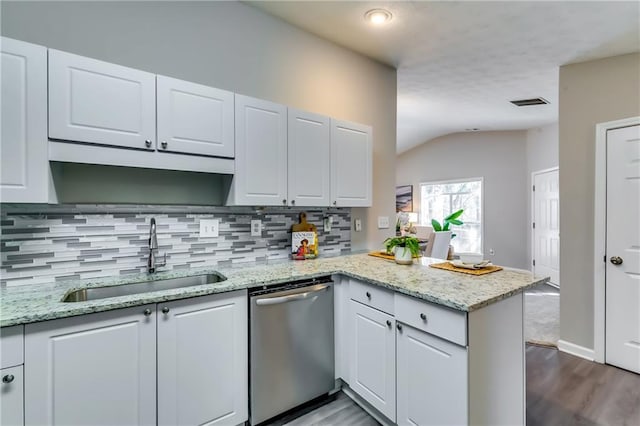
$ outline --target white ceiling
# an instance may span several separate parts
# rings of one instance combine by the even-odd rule
[[[436,137],[473,128],[483,131],[525,129],[556,122],[558,118],[558,69],[560,65],[640,51],[640,2],[516,1],[490,2],[479,1],[463,2],[403,1],[378,2],[364,1],[248,1],[251,5],[319,36],[397,68],[398,115],[397,151],[402,152]],[[382,6],[393,13],[393,20],[384,27],[373,27],[363,19],[365,11]],[[551,102],[545,106],[514,107],[509,100],[542,97]]]

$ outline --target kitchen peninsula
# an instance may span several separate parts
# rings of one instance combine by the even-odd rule
[[[63,407],[65,396],[78,398],[70,389],[53,399],[54,388],[62,392],[56,378],[67,366],[59,365],[61,353],[75,358],[67,364],[87,369],[74,380],[100,380],[89,358],[92,347],[84,348],[79,338],[73,349],[84,352],[59,352],[53,364],[53,348],[64,349],[71,335],[93,336],[92,345],[100,345],[99,338],[115,338],[94,330],[119,330],[137,323],[130,345],[119,349],[113,340],[100,349],[99,355],[111,365],[101,365],[101,370],[115,372],[123,368],[117,359],[158,356],[157,373],[155,363],[127,363],[134,384],[146,377],[150,380],[133,395],[138,412],[116,419],[144,424],[177,421],[186,407],[189,384],[183,382],[170,398],[174,408],[166,418],[158,402],[156,419],[156,376],[158,401],[163,398],[162,336],[179,341],[178,353],[191,347],[191,353],[205,353],[197,332],[191,333],[193,342],[180,334],[190,333],[187,329],[174,326],[169,333],[161,332],[182,309],[189,313],[205,311],[204,302],[224,307],[235,307],[206,326],[227,331],[207,333],[229,340],[212,346],[203,366],[196,360],[182,366],[180,353],[173,354],[171,380],[178,381],[181,376],[198,377],[199,372],[212,369],[225,377],[217,381],[228,388],[226,407],[207,407],[221,410],[198,420],[227,419],[219,423],[239,424],[247,420],[247,289],[268,285],[331,276],[334,282],[335,364],[336,388],[341,388],[383,423],[393,424],[442,424],[447,422],[474,424],[524,424],[525,384],[523,325],[523,289],[545,281],[526,271],[507,269],[480,277],[429,268],[434,259],[423,258],[410,267],[361,254],[304,261],[281,261],[216,268],[227,280],[211,284],[72,303],[61,302],[67,293],[82,288],[117,285],[213,273],[212,269],[192,269],[98,279],[1,288],[0,317],[3,343],[24,339],[24,366],[29,365],[24,382],[26,424],[55,421],[50,416],[82,412],[78,407]],[[114,392],[112,404],[130,405],[130,401],[117,401],[122,385],[104,387],[101,396]],[[211,366],[212,356],[219,360],[215,369]],[[144,327],[153,331],[141,338]]]

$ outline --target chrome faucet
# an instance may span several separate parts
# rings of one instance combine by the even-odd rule
[[[155,218],[151,218],[149,240],[149,253],[147,265],[147,269],[148,273],[152,273],[156,272],[156,267],[162,267],[166,265],[166,252],[164,255],[164,259],[162,263],[158,264],[156,260],[156,253],[158,250],[158,246],[156,230],[156,223]]]

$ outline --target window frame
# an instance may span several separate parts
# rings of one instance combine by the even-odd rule
[[[480,253],[484,254],[485,236],[485,200],[484,177],[480,176],[480,177],[459,178],[453,179],[448,179],[433,181],[420,181],[418,185],[419,189],[419,221],[422,221],[423,202],[422,189],[423,185],[440,185],[480,181],[480,193],[481,201],[480,210],[481,214],[480,233],[481,238],[480,249],[481,247]],[[432,227],[431,223],[424,224],[419,222],[420,226],[427,226]],[[414,200],[414,206],[415,204],[415,198]]]

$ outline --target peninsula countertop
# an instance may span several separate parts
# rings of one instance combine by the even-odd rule
[[[265,262],[261,264],[238,264],[231,267],[182,269],[150,274],[125,275],[114,277],[62,281],[49,284],[38,284],[8,287],[0,289],[0,327],[30,323],[153,303],[194,297],[335,274],[351,277],[401,293],[464,312],[473,311],[518,293],[532,286],[549,280],[545,277],[536,277],[528,271],[508,268],[500,271],[480,276],[476,276],[432,268],[428,264],[442,262],[438,259],[422,258],[410,266],[398,265],[390,261],[362,254],[353,254],[342,256],[301,261],[285,260]],[[141,282],[204,274],[218,272],[228,279],[217,283],[74,303],[61,301],[67,293],[76,289]]]

